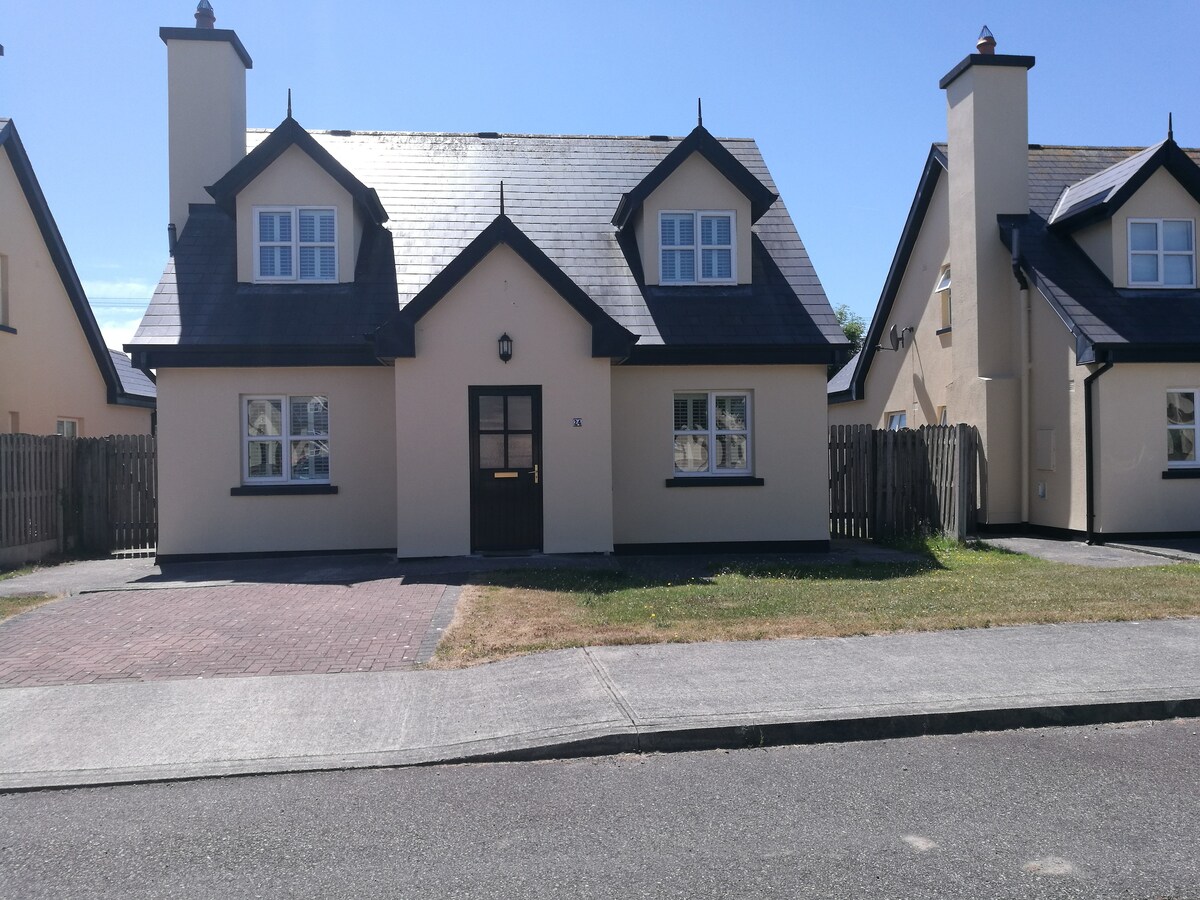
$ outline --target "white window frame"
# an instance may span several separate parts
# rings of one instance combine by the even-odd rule
[[[679,390],[672,393],[672,426],[671,461],[674,478],[686,478],[741,477],[753,475],[753,393],[748,390]],[[679,436],[705,435],[708,439],[708,469],[701,471],[685,471],[674,468],[674,442]],[[680,397],[707,396],[707,420],[708,426],[706,430],[675,430],[674,425],[674,400]],[[716,438],[725,435],[744,435],[746,442],[746,466],[738,469],[717,467]],[[716,399],[726,397],[744,398],[746,406],[746,420],[744,429],[722,429],[717,426]]]
[[[56,435],[68,438],[78,438],[82,430],[81,426],[82,422],[81,419],[69,417],[58,417],[56,421]]]
[[[891,411],[886,413],[886,430],[891,431],[896,431],[902,429],[907,428],[907,410],[901,410],[899,411]]]
[[[1168,419],[1166,423],[1168,434],[1172,431],[1191,431],[1193,439],[1193,446],[1196,450],[1196,459],[1189,461],[1185,460],[1173,461],[1169,459],[1170,445],[1168,440],[1167,453],[1167,462],[1168,468],[1182,468],[1186,469],[1200,467],[1200,416],[1194,414],[1192,425],[1172,425]],[[1193,398],[1193,410],[1195,411],[1197,401],[1200,397],[1200,388],[1192,387],[1169,387],[1165,394],[1180,393],[1190,393]]]
[[[1128,283],[1131,288],[1155,287],[1170,289],[1190,289],[1196,287],[1196,235],[1195,220],[1186,218],[1131,218],[1127,219],[1127,261]],[[1191,232],[1191,251],[1168,251],[1163,248],[1164,224],[1171,222],[1183,222],[1188,224]],[[1165,258],[1170,256],[1187,257],[1191,260],[1191,281],[1186,284],[1165,284]],[[1133,249],[1133,228],[1134,224],[1153,224],[1157,226],[1157,247],[1155,251]],[[1158,276],[1157,281],[1133,281],[1133,260],[1135,255],[1142,256],[1156,255]]]
[[[735,210],[684,210],[660,210],[656,240],[659,246],[659,284],[663,286],[683,286],[703,284],[737,284],[737,222]],[[665,216],[691,216],[693,220],[693,231],[694,241],[692,245],[681,245],[666,247],[662,246],[662,221]],[[691,280],[678,280],[668,281],[663,277],[662,260],[664,251],[688,250],[693,250],[693,271]],[[726,244],[702,244],[701,219],[705,216],[715,216],[728,217],[730,224],[730,242]],[[706,250],[730,250],[730,278],[705,278],[701,275],[703,270],[702,253]]]
[[[324,397],[329,410],[329,394],[300,394],[255,394],[242,396],[240,406],[240,440],[242,479],[244,485],[275,484],[329,484],[332,472],[332,451],[330,455],[330,474],[323,478],[297,478],[292,475],[291,444],[308,441],[324,441],[329,447],[332,422],[323,434],[292,435],[291,430],[291,400],[301,397]],[[280,476],[251,476],[250,471],[250,460],[249,445],[253,442],[278,442],[282,444],[282,471]],[[268,436],[249,435],[249,405],[255,401],[281,401],[281,415],[280,434]]]
[[[950,265],[944,265],[940,271],[935,286],[935,293],[939,295],[941,314],[941,328],[946,329],[952,327],[952,273]]]
[[[307,283],[337,283],[339,268],[338,237],[338,212],[336,207],[316,205],[278,206],[252,206],[254,239],[253,244],[253,262],[254,280],[258,283],[300,282]],[[300,242],[299,215],[303,212],[333,213],[334,238],[332,242],[315,241]],[[300,251],[302,247],[329,248],[333,249],[334,269],[332,277],[327,277],[301,278]],[[260,248],[264,246],[289,246],[292,251],[292,276],[266,276],[261,274]],[[290,215],[292,240],[288,241],[262,241],[260,234],[260,213]]]
[[[0,326],[10,327],[9,316],[9,293],[8,289],[9,279],[9,258],[6,254],[0,253]]]

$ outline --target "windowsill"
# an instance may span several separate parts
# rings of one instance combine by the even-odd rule
[[[730,280],[714,281],[672,282],[659,282],[658,287],[666,288],[685,287],[726,287],[735,286],[739,283],[735,278]]]
[[[951,333],[952,331],[952,326],[946,326],[946,327],[935,330],[935,335],[938,336]]]
[[[288,483],[290,484],[266,484],[246,485],[230,488],[230,496],[277,496],[300,495],[321,495],[338,494],[338,486],[326,483],[304,484]]]
[[[1173,468],[1162,471],[1162,478],[1167,480],[1176,479],[1200,479],[1200,467],[1195,467],[1191,468]]]
[[[665,485],[669,488],[689,487],[742,486],[761,486],[765,484],[764,479],[752,476],[701,476],[677,477],[666,479]]]
[[[0,324],[0,332],[14,334],[18,333],[16,328],[6,325]]]

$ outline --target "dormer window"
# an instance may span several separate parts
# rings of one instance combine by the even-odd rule
[[[1194,221],[1187,219],[1132,219],[1128,221],[1129,237],[1129,286],[1137,287],[1195,288]]]
[[[660,213],[661,284],[668,285],[718,283],[723,284],[734,283],[736,276],[735,243],[736,227],[734,211],[665,211]]]
[[[336,209],[319,207],[275,207],[254,209],[255,235],[255,280],[262,282],[286,281],[327,282],[337,281]]]

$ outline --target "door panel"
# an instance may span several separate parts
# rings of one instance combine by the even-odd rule
[[[541,388],[537,386],[513,386],[509,387],[469,387],[471,458],[471,543],[473,552],[522,551],[540,551],[542,546],[541,437]]]

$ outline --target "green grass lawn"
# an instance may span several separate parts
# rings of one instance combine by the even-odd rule
[[[507,571],[484,575],[465,591],[457,616],[438,649],[435,665],[464,665],[533,651],[586,645],[850,635],[1035,623],[1129,620],[1200,615],[1200,566],[1183,564],[1148,568],[1104,569],[1069,566],[984,547],[933,541],[917,546],[918,558],[910,562],[806,565],[795,556],[775,564],[760,560],[716,569],[708,576],[679,579],[654,574],[644,566],[615,570],[564,569]]]

